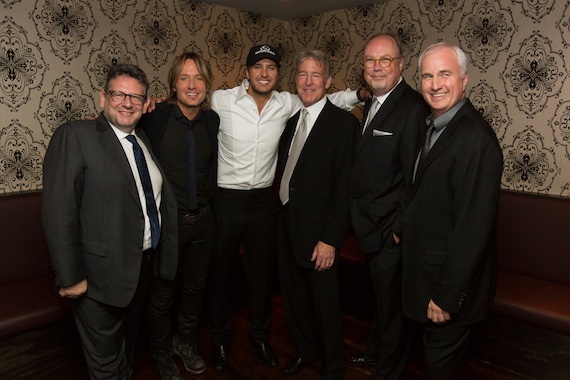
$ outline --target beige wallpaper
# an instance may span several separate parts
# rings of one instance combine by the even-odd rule
[[[152,82],[151,95],[166,95],[166,72],[175,55],[189,49],[199,51],[210,61],[215,75],[214,87],[233,87],[242,81],[247,50],[254,44],[267,42],[277,47],[284,57],[280,78],[280,89],[293,90],[294,54],[304,48],[318,48],[329,52],[333,63],[334,89],[356,88],[360,85],[361,57],[364,41],[373,32],[387,30],[400,34],[405,42],[406,62],[405,79],[413,86],[417,85],[417,57],[422,50],[432,43],[443,40],[459,45],[470,56],[468,96],[493,126],[503,149],[505,164],[502,187],[511,190],[570,197],[570,83],[567,79],[568,68],[566,52],[570,43],[570,3],[562,0],[440,0],[396,1],[342,10],[302,19],[286,21],[191,0],[0,0],[0,194],[40,190],[42,186],[42,161],[50,137],[58,126],[67,120],[80,119],[99,111],[98,94],[109,66],[119,62],[133,62],[144,69]]]

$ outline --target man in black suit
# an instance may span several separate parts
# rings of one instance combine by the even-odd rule
[[[100,91],[100,105],[104,110],[96,120],[74,121],[60,126],[53,135],[44,160],[43,222],[60,296],[72,299],[72,309],[81,339],[91,379],[129,379],[133,368],[134,348],[144,307],[150,275],[172,280],[175,276],[177,265],[176,201],[146,140],[135,128],[148,101],[146,97],[148,82],[145,73],[134,65],[120,64],[110,68],[104,89]]]
[[[423,123],[428,113],[427,106],[420,95],[403,80],[402,73],[404,59],[399,38],[390,34],[381,33],[372,36],[365,45],[363,62],[365,79],[374,96],[371,100],[366,102],[361,135],[356,147],[350,179],[350,209],[352,226],[360,248],[365,254],[376,297],[376,310],[371,332],[364,352],[360,355],[347,357],[348,363],[356,365],[376,364],[372,378],[385,379],[398,379],[404,369],[411,336],[401,308],[401,255],[400,246],[394,242],[393,232],[399,228],[394,225],[396,213],[405,186],[411,184],[415,158],[425,131]]]
[[[462,364],[474,326],[485,319],[491,310],[495,286],[496,266],[496,253],[494,228],[502,167],[502,153],[492,128],[465,96],[467,80],[467,57],[460,48],[443,43],[438,43],[427,48],[419,59],[422,94],[432,110],[425,123],[429,125],[422,151],[418,156],[413,184],[406,194],[402,216],[403,288],[403,308],[406,316],[422,325],[427,379],[460,379]]]
[[[287,375],[297,372],[306,364],[315,361],[321,345],[324,351],[322,377],[326,379],[340,379],[344,375],[342,345],[340,308],[338,290],[338,249],[343,244],[349,221],[348,202],[348,179],[354,134],[358,129],[358,123],[355,117],[333,105],[325,96],[331,82],[329,61],[325,54],[319,51],[302,52],[297,59],[297,90],[304,108],[289,120],[280,141],[277,167],[280,203],[278,231],[278,263],[286,322],[298,349],[298,354],[287,362],[282,371]]]
[[[214,241],[215,223],[213,203],[217,189],[217,159],[218,155],[217,136],[219,124],[219,116],[210,109],[212,76],[209,66],[201,56],[193,52],[185,52],[176,57],[169,70],[168,81],[170,92],[167,102],[158,104],[153,112],[143,115],[139,124],[147,135],[170,184],[174,190],[178,205],[179,252],[182,281],[177,335],[171,337],[171,314],[178,281],[169,281],[152,277],[150,282],[148,314],[152,355],[163,380],[176,380],[182,377],[173,359],[173,354],[180,356],[187,371],[193,374],[199,374],[205,371],[205,364],[197,349],[197,331]]]

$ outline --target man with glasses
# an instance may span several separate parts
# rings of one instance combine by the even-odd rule
[[[366,102],[360,139],[356,144],[349,184],[351,221],[360,249],[365,253],[376,297],[376,310],[371,332],[364,352],[356,356],[348,356],[347,361],[354,365],[375,365],[373,379],[397,379],[404,369],[410,341],[401,306],[401,253],[397,235],[401,229],[395,224],[396,211],[405,186],[411,183],[415,158],[424,134],[424,121],[428,111],[422,97],[403,80],[402,73],[404,59],[399,37],[388,34],[376,34],[369,39],[364,48],[364,78],[373,94],[372,99]]]
[[[172,280],[176,273],[178,253],[176,200],[144,136],[134,129],[148,103],[146,95],[148,86],[147,77],[141,69],[132,65],[120,64],[110,68],[104,89],[100,91],[100,106],[104,109],[96,120],[73,121],[60,126],[53,135],[44,160],[43,222],[60,296],[72,300],[72,308],[91,379],[129,379],[132,373],[135,343],[144,309],[150,275]]]

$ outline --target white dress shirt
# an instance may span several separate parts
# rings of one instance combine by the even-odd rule
[[[273,91],[269,100],[265,105],[260,113],[254,99],[246,92],[250,84],[246,78],[241,85],[227,90],[218,90],[213,93],[212,100],[212,109],[220,115],[220,125],[218,137],[218,186],[229,189],[246,190],[270,187],[273,183],[276,167],[278,143],[287,121],[292,116],[299,110],[302,104],[298,96],[290,93]],[[351,110],[358,102],[356,91],[347,90],[328,95],[331,101],[337,106],[346,110]]]
[[[146,250],[152,247],[150,220],[146,212],[146,200],[143,187],[138,170],[134,154],[133,144],[126,139],[129,134],[125,133],[109,123],[117,136],[125,153],[133,174],[137,188],[140,202],[143,208],[143,213],[145,222],[145,226],[143,240],[143,249]],[[158,168],[146,146],[134,131],[133,133],[144,154],[146,163],[148,168],[151,179],[154,196],[156,202],[157,210],[160,210],[162,186],[163,182],[162,176]],[[159,224],[162,218],[159,211]]]

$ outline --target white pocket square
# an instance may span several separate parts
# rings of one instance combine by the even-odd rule
[[[374,129],[373,132],[373,136],[390,136],[394,134],[391,132],[383,131]]]

